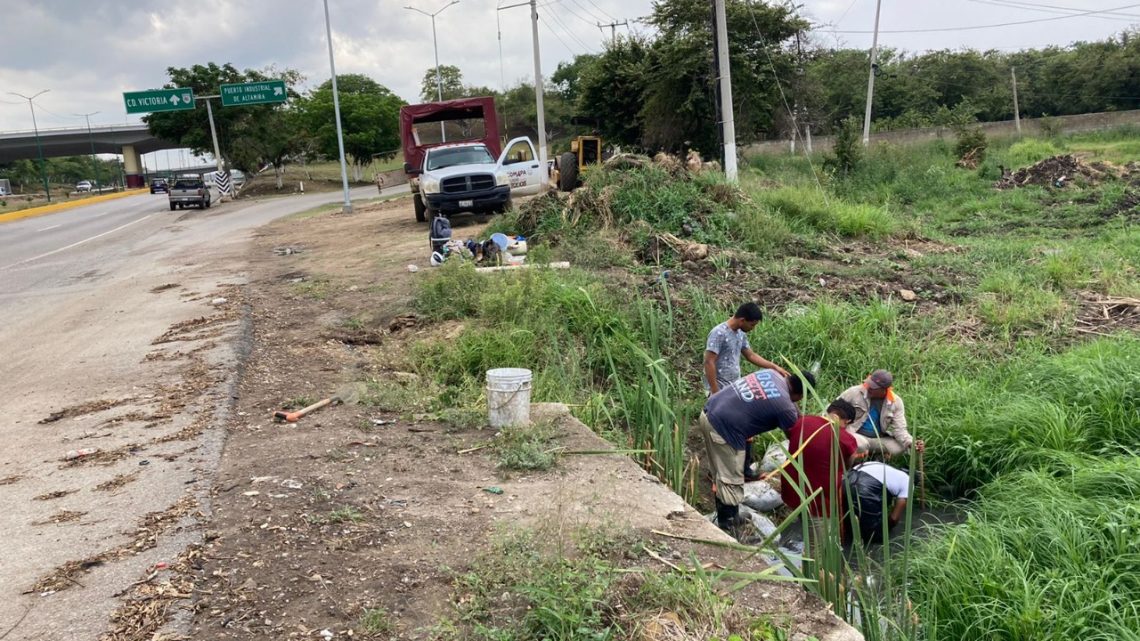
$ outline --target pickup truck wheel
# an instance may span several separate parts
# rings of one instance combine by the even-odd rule
[[[496,209],[496,213],[504,214],[508,212],[512,209],[512,199],[508,198],[503,204]]]
[[[577,186],[578,176],[578,162],[577,155],[572,152],[565,152],[560,156],[559,163],[559,190],[565,192],[570,192]]]
[[[176,209],[176,204],[172,202],[170,203],[169,204],[169,208],[172,212],[173,211]]]
[[[210,199],[206,199],[204,203],[204,208],[208,209],[211,205],[211,201]]]
[[[420,194],[416,194],[413,199],[416,221],[422,223],[427,222],[426,211],[426,207]]]

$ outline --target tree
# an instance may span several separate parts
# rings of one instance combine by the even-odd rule
[[[580,68],[580,77],[573,85],[577,98],[577,112],[598,122],[599,133],[610,142],[626,146],[639,147],[642,142],[641,111],[648,86],[647,73],[651,43],[641,37],[622,38]]]
[[[345,152],[354,165],[355,180],[361,180],[363,167],[371,162],[374,155],[391,152],[400,149],[399,120],[399,109],[406,103],[388,89],[367,76],[359,74],[337,75],[338,89],[344,139]],[[339,156],[337,142],[331,81],[325,81],[298,104],[297,121],[303,129],[303,135],[314,139],[320,152],[329,158]]]
[[[442,82],[442,100],[449,100],[469,95],[463,83],[462,71],[457,66],[449,65],[441,65],[439,69],[439,76]],[[425,102],[436,102],[438,98],[438,90],[436,68],[432,67],[425,72],[421,84],[421,99]]]
[[[712,55],[712,10],[708,0],[663,0],[655,3],[648,21],[660,33],[653,44],[647,71],[645,103],[641,111],[643,145],[648,148],[680,149],[688,146],[714,156],[719,152],[718,113],[715,101],[716,80]],[[759,139],[773,127],[773,113],[784,108],[775,79],[787,79],[794,75],[795,64],[791,56],[781,45],[798,32],[808,29],[808,24],[794,15],[789,7],[743,0],[726,0],[726,9],[736,131],[738,138],[745,141]]]
[[[196,95],[218,95],[220,84],[256,82],[272,79],[284,80],[291,98],[298,96],[292,88],[303,79],[299,72],[287,69],[279,72],[272,69],[261,71],[252,70],[240,71],[231,64],[218,65],[211,62],[204,65],[195,65],[189,68],[168,67],[167,72],[170,79],[165,88],[185,87],[192,88]],[[152,134],[187,146],[197,154],[214,153],[207,112],[203,105],[198,104],[194,110],[148,114],[143,119]],[[213,114],[218,136],[219,150],[226,162],[234,161],[237,142],[243,138],[243,131],[258,127],[256,123],[272,117],[273,112],[284,109],[282,105],[253,105],[237,107],[221,107],[219,102],[213,102]],[[255,168],[259,159],[252,159],[243,151],[241,170]]]

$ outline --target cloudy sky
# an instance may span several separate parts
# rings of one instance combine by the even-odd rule
[[[28,105],[6,92],[30,95],[47,88],[52,91],[36,99],[38,124],[41,128],[80,126],[84,119],[73,114],[97,111],[92,124],[134,122],[137,117],[125,115],[121,92],[158,87],[166,81],[165,68],[212,61],[231,62],[240,68],[290,67],[303,71],[310,87],[329,78],[322,0],[130,0],[0,0],[0,131],[32,129]],[[1013,49],[1100,39],[1140,23],[1140,4],[1120,0],[883,0],[880,44],[912,51],[961,47]],[[433,64],[431,19],[402,7],[409,4],[431,12],[446,4],[447,0],[329,0],[338,72],[368,74],[409,101],[417,101],[421,76]],[[525,7],[495,11],[520,0],[462,0],[437,16],[440,63],[459,65],[468,83],[494,86],[530,79],[533,75],[529,13]],[[629,20],[619,31],[647,29],[637,21],[649,12],[652,0],[539,0],[541,45],[544,73],[576,54],[599,51],[610,33],[595,24]],[[823,44],[868,47],[876,0],[801,0],[804,14],[819,25],[814,37]],[[502,64],[501,68],[496,16],[502,25]],[[1112,9],[1113,14],[1073,15],[1078,12]],[[991,28],[976,27],[1032,21]]]

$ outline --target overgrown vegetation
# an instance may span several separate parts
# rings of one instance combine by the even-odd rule
[[[728,578],[740,579],[726,571],[708,571],[693,562],[678,561],[686,571],[629,566],[629,560],[612,549],[576,545],[560,537],[545,537],[532,530],[501,531],[493,540],[491,548],[473,563],[471,569],[456,578],[457,603],[454,618],[438,625],[434,631],[435,639],[470,639],[531,641],[614,640],[637,638],[736,639],[743,641],[770,641],[787,638],[787,629],[767,617],[750,612],[726,596]],[[600,538],[596,532],[580,531],[577,535],[591,540]],[[626,531],[617,538],[636,541],[636,536]],[[753,575],[744,584],[757,580]]]
[[[501,222],[502,229],[525,233],[557,257],[594,270],[533,270],[496,276],[493,284],[467,267],[450,263],[425,279],[416,304],[432,320],[463,319],[466,329],[448,344],[421,345],[416,359],[454,402],[479,396],[486,368],[524,366],[535,372],[534,399],[572,403],[576,415],[623,448],[653,450],[635,458],[686,498],[699,496],[687,430],[703,403],[699,365],[706,333],[742,301],[758,297],[769,313],[750,339],[759,354],[802,366],[820,362],[819,394],[826,401],[879,366],[893,370],[914,434],[928,443],[925,467],[929,489],[947,499],[981,498],[966,525],[939,530],[926,546],[887,562],[892,580],[855,593],[865,635],[885,639],[1041,638],[1096,635],[1104,617],[1135,618],[1138,599],[1111,596],[1132,586],[1118,576],[1123,566],[1103,561],[1111,548],[1098,539],[1063,568],[1053,569],[1058,547],[1106,523],[1056,497],[1087,491],[1090,506],[1100,498],[1091,484],[1097,470],[1115,480],[1116,466],[1133,463],[1140,432],[1140,309],[1129,301],[1140,295],[1140,174],[1123,166],[1140,155],[1135,130],[1126,130],[1047,140],[990,141],[976,169],[960,169],[953,141],[911,147],[875,146],[851,173],[824,171],[819,158],[758,158],[736,190],[712,175],[679,171],[667,159],[643,166],[595,170],[570,200],[546,196]],[[995,189],[1003,173],[1079,149],[1088,164],[1100,157],[1115,163],[1086,181]],[[1089,604],[1060,626],[1045,623],[1062,614],[1043,599],[1054,582]],[[969,584],[976,564],[997,568],[1017,566],[1024,587]],[[843,560],[831,563],[837,584],[823,596],[839,602]],[[989,558],[953,552],[970,540],[994,556]],[[1108,518],[1128,529],[1134,515],[1126,511]],[[932,570],[936,560],[950,558],[944,575]],[[950,613],[958,597],[971,605]]]

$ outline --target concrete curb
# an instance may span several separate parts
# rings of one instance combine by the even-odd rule
[[[25,209],[0,215],[0,223],[10,222],[27,218],[50,214],[80,206],[118,199],[147,192],[147,189],[137,189],[96,196],[86,198]]]

